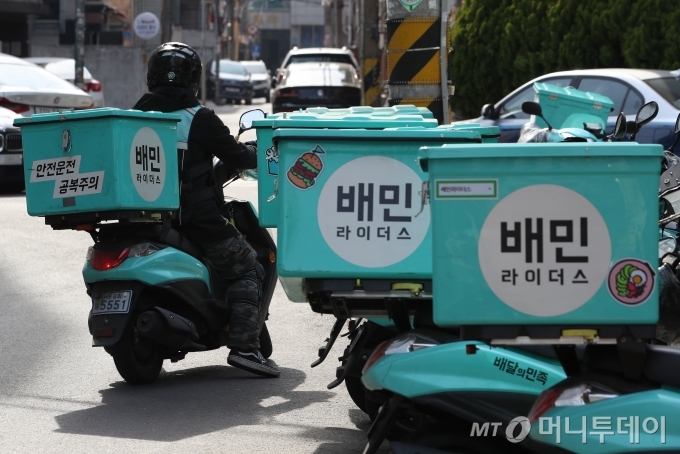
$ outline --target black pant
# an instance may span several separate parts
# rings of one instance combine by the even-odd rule
[[[221,279],[228,283],[227,300],[232,312],[230,320],[226,347],[244,352],[259,350],[259,307],[264,269],[256,260],[256,252],[248,243],[243,235],[239,232],[237,236],[215,242],[209,242],[201,244],[206,258],[215,269]]]

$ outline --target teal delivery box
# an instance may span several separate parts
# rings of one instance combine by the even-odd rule
[[[585,122],[599,123],[604,128],[614,106],[613,101],[608,97],[595,93],[581,91],[571,87],[560,87],[556,85],[547,83],[534,83],[534,88],[538,102],[541,106],[543,114],[552,127],[557,129],[574,127],[583,128]],[[541,118],[535,118],[536,124],[542,127],[548,127]]]
[[[658,251],[658,196],[659,164],[662,153],[661,145],[643,145],[630,143],[596,143],[447,145],[421,148],[419,160],[422,168],[428,172],[433,224],[433,319],[439,326],[486,325],[551,325],[555,326],[630,325],[655,324],[658,317],[657,275]]]
[[[260,225],[264,227],[276,227],[279,207],[278,188],[279,157],[278,152],[272,141],[274,130],[284,128],[327,129],[347,129],[351,128],[376,129],[419,126],[430,128],[438,127],[429,110],[408,105],[375,108],[368,106],[360,106],[343,109],[311,108],[302,111],[268,115],[266,119],[254,121],[253,125],[256,130],[258,145],[258,208]]]
[[[278,270],[279,276],[313,278],[432,279],[432,250],[429,206],[424,203],[422,187],[428,176],[417,166],[418,149],[425,144],[466,143],[472,148],[482,145],[480,133],[452,128],[417,128],[405,127],[378,130],[356,129],[275,129],[273,136],[279,153]]]
[[[177,115],[108,108],[69,112],[41,114],[15,120],[15,124],[22,128],[27,207],[31,216],[64,215],[74,213],[134,210],[156,210],[171,211],[179,208],[179,193],[177,163]]]

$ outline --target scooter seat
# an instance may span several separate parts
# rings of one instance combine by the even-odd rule
[[[163,234],[163,225],[154,225],[154,232],[161,242],[184,252],[201,260],[204,254],[202,250],[179,232],[171,227],[164,236]]]
[[[672,347],[660,345],[648,345],[647,352],[647,358],[645,363],[643,372],[646,378],[653,381],[664,384],[676,387],[680,387],[680,375],[678,372],[680,369],[680,349]]]

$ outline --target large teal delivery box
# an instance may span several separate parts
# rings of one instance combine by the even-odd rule
[[[419,163],[428,174],[433,223],[433,313],[435,323],[442,326],[481,325],[533,325],[578,326],[625,324],[637,325],[654,324],[658,319],[657,268],[659,162],[662,155],[662,146],[631,143],[562,143],[558,144],[520,144],[426,147],[421,149]]]
[[[131,210],[154,210],[173,211],[179,207],[179,190],[177,164],[177,115],[109,108],[42,114],[15,120],[15,124],[22,129],[27,206],[29,215],[36,216],[64,215],[74,213]]]
[[[600,124],[603,128],[606,127],[608,117],[613,109],[614,105],[613,101],[608,97],[595,93],[581,91],[571,87],[560,87],[556,85],[547,83],[534,83],[533,87],[538,101],[541,106],[543,115],[553,128],[584,128],[584,122],[591,122]],[[536,124],[542,127],[548,127],[542,119],[536,118]]]
[[[258,146],[258,200],[259,222],[262,227],[276,227],[279,207],[278,188],[279,157],[278,152],[272,141],[274,130],[282,128],[328,129],[346,129],[350,128],[379,129],[394,127],[409,127],[418,126],[430,128],[437,128],[437,122],[428,109],[407,105],[374,108],[369,106],[360,106],[343,109],[310,108],[303,111],[268,115],[266,119],[254,121],[253,125],[256,130]]]
[[[273,138],[279,152],[278,266],[279,276],[287,277],[324,278],[432,279],[432,250],[429,205],[424,204],[422,187],[428,176],[417,167],[418,149],[425,144],[466,143],[473,147],[482,145],[480,133],[452,128],[417,128],[406,127],[377,130],[355,129],[275,129]]]

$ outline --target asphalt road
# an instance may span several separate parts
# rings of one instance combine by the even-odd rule
[[[71,231],[52,231],[41,219],[27,216],[24,194],[0,193],[0,400],[0,452],[47,452],[120,453],[124,452],[309,453],[344,453],[361,452],[365,443],[365,432],[370,424],[367,416],[355,407],[343,386],[328,391],[325,385],[334,379],[336,360],[345,344],[339,343],[324,364],[312,370],[309,366],[335,319],[312,313],[307,305],[290,303],[279,285],[275,293],[268,324],[274,345],[273,357],[283,370],[280,379],[262,379],[226,365],[227,349],[191,354],[177,364],[167,361],[157,382],[146,386],[129,386],[120,378],[109,355],[102,348],[92,348],[86,320],[91,303],[80,275],[90,240],[86,233]],[[238,115],[250,108],[270,108],[255,101],[253,106],[220,106],[218,113],[233,131],[237,126]],[[256,201],[256,182],[237,182],[226,192]]]

